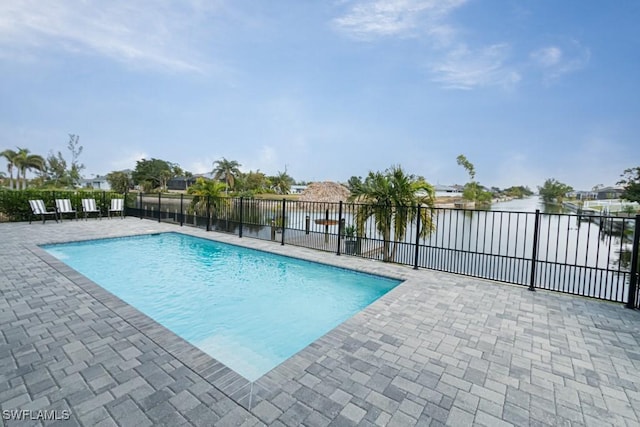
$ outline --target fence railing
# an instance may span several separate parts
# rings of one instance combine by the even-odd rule
[[[639,307],[638,274],[638,240],[640,216],[630,217],[595,216],[533,212],[513,212],[392,206],[386,207],[393,213],[382,218],[362,216],[372,210],[361,204],[227,198],[196,197],[184,195],[148,195],[140,194],[126,211],[129,215],[217,231],[331,252],[396,263],[527,286],[532,290],[537,288],[625,303],[630,307]],[[404,226],[396,227],[393,216],[402,214],[411,211]],[[433,224],[433,231],[422,236],[421,231],[425,225],[419,218],[425,218]]]
[[[133,194],[126,194],[126,215],[238,235],[331,252],[401,264],[521,285],[533,290],[537,288],[625,303],[629,307],[640,308],[639,272],[640,216],[594,216],[532,212],[491,211],[393,206],[372,206],[355,203],[334,203],[196,196],[180,194]],[[4,192],[0,199],[0,207],[7,203],[20,204],[22,211],[14,219],[26,221],[29,207],[26,200],[8,200],[7,197],[28,197],[17,192]],[[112,197],[124,197],[110,192],[93,192],[94,196],[104,210]],[[40,192],[36,195],[50,203],[63,192]],[[64,193],[79,209],[80,199],[87,193]],[[429,223],[433,226],[429,233],[422,232]],[[407,221],[394,221],[402,216]]]

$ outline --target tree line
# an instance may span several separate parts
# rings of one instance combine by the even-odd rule
[[[288,194],[296,181],[285,171],[269,176],[259,170],[244,172],[240,169],[241,165],[238,161],[225,159],[224,157],[213,162],[211,173],[213,181],[223,184],[222,189],[225,194],[232,194],[249,197],[261,193]],[[114,191],[122,192],[134,186],[139,186],[141,190],[146,192],[161,191],[166,191],[168,182],[174,178],[194,179],[192,172],[185,171],[177,164],[164,160],[153,158],[137,160],[135,169],[130,173],[123,171],[114,171],[105,176]],[[194,185],[203,188],[207,187],[209,179],[202,177],[196,177]],[[207,188],[214,189],[210,184]]]
[[[67,147],[70,157],[66,158],[60,151],[56,153],[50,152],[46,158],[40,155],[31,153],[28,148],[6,149],[0,153],[7,161],[8,185],[9,189],[26,189],[28,181],[26,177],[27,171],[34,171],[37,177],[30,182],[32,186],[43,188],[75,188],[80,185],[82,178],[81,172],[86,167],[78,160],[84,149],[79,142],[79,135],[70,134]],[[242,172],[240,162],[223,158],[213,162],[211,173],[213,180],[223,184],[223,187],[208,184],[206,178],[199,176],[191,186],[196,186],[193,191],[212,191],[248,197],[263,193],[288,194],[296,181],[287,173],[287,169],[274,175],[267,175],[259,170]],[[152,158],[138,160],[133,171],[113,171],[105,176],[114,191],[125,192],[137,185],[143,191],[167,191],[167,182],[177,177],[193,180],[194,174],[184,170],[176,163],[160,159]],[[505,196],[515,198],[529,197],[534,194],[527,186],[513,186],[502,190],[496,187],[487,188],[476,181],[476,170],[474,165],[461,153],[456,159],[457,164],[465,169],[469,176],[469,180],[462,188],[463,199],[481,204],[488,204],[495,197]],[[574,188],[550,177],[537,189],[544,202],[561,202]],[[623,199],[640,202],[640,167],[625,169],[618,184],[624,186]],[[353,194],[365,183],[362,177],[351,176],[346,185]],[[4,172],[0,172],[0,178],[6,181]]]

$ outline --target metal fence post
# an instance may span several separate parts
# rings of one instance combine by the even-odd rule
[[[240,197],[239,219],[239,238],[242,238],[243,236],[243,209],[244,201],[243,197]]]
[[[281,229],[282,233],[281,240],[281,245],[285,245],[285,224],[286,204],[286,200],[287,199],[283,198],[282,203],[282,220]]]
[[[161,192],[159,192],[158,195],[158,222],[161,222]]]
[[[184,194],[181,193],[180,198],[180,226],[183,226],[184,220],[184,211],[183,204]]]
[[[631,258],[631,263],[630,280],[628,292],[628,300],[626,306],[628,308],[636,308],[638,304],[637,297],[637,287],[639,255],[640,237],[640,215],[636,215],[635,220],[633,243]]]
[[[143,194],[141,190],[139,193],[139,216],[142,221],[143,218]]]
[[[420,236],[421,216],[421,207],[422,206],[418,205],[417,210],[417,218],[416,229],[415,244],[414,267],[412,267],[416,270],[418,269],[419,255],[419,240]]]
[[[210,195],[207,195],[207,200],[206,207],[207,213],[206,211],[207,216],[206,231],[210,231],[211,220],[210,203]]]
[[[536,264],[538,249],[539,226],[540,218],[540,210],[536,209],[535,213],[534,232],[533,246],[532,251],[531,268],[530,281],[528,289],[530,291],[535,291]]]
[[[339,257],[341,254],[341,239],[343,230],[342,229],[343,223],[342,219],[343,203],[341,199],[339,202],[338,229],[337,244],[337,253],[336,253]]]

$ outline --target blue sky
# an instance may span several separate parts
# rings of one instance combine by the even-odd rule
[[[270,175],[286,169],[296,180],[345,180],[397,164],[435,184],[465,183],[467,175],[455,160],[462,153],[475,165],[478,180],[487,186],[540,185],[550,176],[580,189],[614,184],[625,168],[640,166],[640,2],[576,0],[360,0],[311,1],[179,0],[174,1],[8,0],[0,4],[0,149],[22,147],[45,156],[51,151],[65,151],[69,133],[80,135],[86,177],[135,166],[136,159],[154,157],[175,162],[196,174],[212,170],[212,162],[223,157],[239,161],[245,171],[258,169]]]

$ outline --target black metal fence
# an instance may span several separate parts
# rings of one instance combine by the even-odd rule
[[[141,194],[128,198],[127,215],[228,233],[321,250],[425,268],[527,286],[532,290],[538,288],[625,303],[629,307],[640,307],[638,284],[638,256],[640,216],[630,217],[593,216],[532,212],[513,212],[388,206],[384,208],[399,215],[408,210],[414,213],[404,225],[394,222],[394,215],[386,215],[390,222],[372,215],[365,218],[367,205],[352,203],[332,203],[236,198],[217,198],[180,195]],[[421,236],[425,218],[433,224],[433,231]]]

